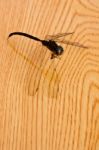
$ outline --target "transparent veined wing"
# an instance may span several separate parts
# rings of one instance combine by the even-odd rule
[[[70,32],[72,33],[59,33],[55,35],[47,35],[45,38],[48,40],[54,40],[55,42],[59,42],[65,44],[74,46],[78,47],[87,48],[89,47],[83,45],[83,44],[78,43],[80,42],[72,42],[67,40],[61,39],[62,37],[73,34],[75,32]]]
[[[75,32],[70,32],[72,33],[59,33],[55,35],[46,35],[45,38],[47,40],[52,40],[56,39],[69,35],[73,34]]]
[[[65,40],[57,39],[55,39],[55,41],[61,43],[74,46],[84,48],[88,48],[88,47],[83,45],[83,44],[78,43],[80,42],[73,42]]]
[[[21,56],[21,58],[25,60],[29,65],[28,71],[27,72],[25,76],[26,83],[27,87],[28,95],[31,96],[35,96],[37,92],[38,93],[40,89],[43,89],[42,93],[44,94],[44,93],[48,95],[48,96],[52,98],[56,98],[57,97],[57,93],[59,93],[59,77],[57,72],[55,68],[54,61],[53,64],[51,59],[50,58],[50,54],[47,59],[47,57],[45,57],[46,52],[48,52],[45,47],[43,47],[40,43],[38,44],[35,42],[29,39],[27,39],[23,37],[20,37],[16,36],[18,37],[13,37],[13,39],[9,40],[9,43],[12,48],[12,49],[16,54]],[[48,61],[48,65],[46,67],[46,65]]]

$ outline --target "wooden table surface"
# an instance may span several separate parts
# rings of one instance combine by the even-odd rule
[[[99,1],[97,0],[30,0],[0,0],[0,150],[99,150]],[[51,59],[51,52],[40,43],[21,36],[14,36],[8,39],[7,38],[10,33],[17,31],[25,32],[40,38],[43,39],[48,35],[54,35],[58,33],[66,33],[73,32],[73,34],[66,36],[60,38],[74,42],[78,42],[89,48],[84,48],[61,43],[64,49],[64,52],[60,58]]]

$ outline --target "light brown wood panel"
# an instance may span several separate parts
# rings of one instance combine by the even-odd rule
[[[47,0],[0,0],[0,150],[99,150],[99,1],[97,0]],[[73,34],[62,38],[73,42],[77,42],[89,47],[86,49],[60,43],[64,48],[64,52],[61,57],[61,59],[56,58],[51,60],[51,53],[48,49],[38,42],[33,41],[27,38],[19,36],[14,36],[7,40],[9,33],[16,31],[25,32],[38,37],[44,39],[46,35],[53,35],[58,33],[73,32]]]

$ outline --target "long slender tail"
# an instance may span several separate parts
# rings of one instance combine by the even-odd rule
[[[42,40],[36,37],[23,32],[13,32],[9,34],[8,38],[12,37],[10,36],[19,35],[24,36],[31,39],[42,42]]]

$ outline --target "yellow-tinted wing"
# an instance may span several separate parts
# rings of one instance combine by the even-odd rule
[[[74,46],[78,47],[87,48],[89,47],[85,46],[84,45],[77,42],[73,42],[65,40],[57,39],[55,39],[55,41],[61,43]]]
[[[46,35],[45,38],[47,40],[52,40],[56,39],[69,35],[73,34],[75,32],[70,32],[72,33],[59,33],[55,35]]]

